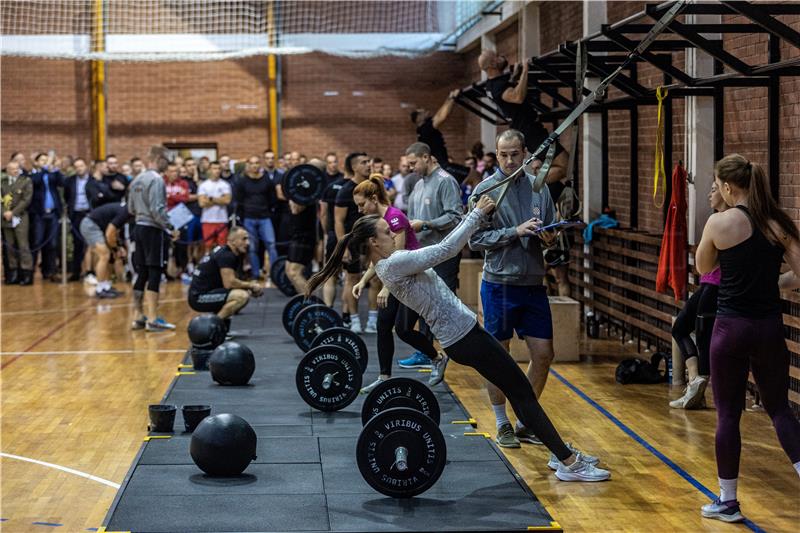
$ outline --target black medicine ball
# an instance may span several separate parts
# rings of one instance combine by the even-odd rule
[[[253,374],[255,369],[255,361],[253,353],[247,346],[233,341],[229,341],[223,343],[214,350],[210,356],[208,361],[208,365],[212,378],[218,383],[222,385],[246,385],[249,381]]]
[[[256,457],[257,437],[252,427],[241,417],[231,414],[220,414],[204,418],[195,429],[192,435],[190,446],[190,455],[197,466],[211,476],[233,476],[241,474]]]

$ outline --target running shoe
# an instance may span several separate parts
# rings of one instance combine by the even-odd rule
[[[163,317],[159,317],[154,321],[148,321],[146,325],[146,331],[151,332],[170,331],[175,329],[175,325],[167,322]]]
[[[741,514],[739,502],[736,500],[721,502],[718,497],[714,502],[705,505],[701,507],[701,515],[706,518],[716,519],[726,522],[739,522],[744,520],[744,516]]]
[[[377,326],[376,322],[370,321],[368,321],[366,326],[364,329],[364,333],[371,334],[377,333]]]
[[[708,378],[703,376],[698,376],[690,381],[686,388],[683,396],[668,403],[671,408],[692,410],[705,407],[705,390],[708,382]]]
[[[95,293],[95,297],[99,298],[100,299],[113,299],[119,297],[120,294],[115,291],[112,291],[108,289],[103,290]]]
[[[439,359],[432,361],[432,369],[429,377],[428,384],[431,387],[438,385],[444,379],[446,367],[449,361],[449,357],[442,353]]]
[[[402,368],[410,369],[413,368],[432,368],[431,360],[428,356],[421,352],[417,351],[412,354],[409,358],[400,360],[398,361],[398,365]]]
[[[352,317],[351,320],[350,330],[354,333],[358,334],[362,334],[363,330],[361,326],[360,319],[356,317]]]
[[[579,453],[576,456],[576,461],[570,465],[565,465],[559,462],[555,475],[560,481],[573,481],[596,482],[608,480],[610,477],[610,472],[595,466],[588,461],[589,460]]]
[[[499,427],[495,441],[500,447],[507,448],[520,448],[521,446],[519,441],[515,435],[513,427],[510,423],[504,423]]]
[[[136,319],[132,321],[131,329],[134,330],[141,330],[146,328],[147,321],[146,317],[144,317],[140,319]]]
[[[360,394],[368,394],[375,388],[386,380],[381,378],[378,378],[372,383],[360,389]]]
[[[566,447],[573,453],[577,456],[580,455],[586,462],[595,466],[600,463],[598,458],[584,453],[580,451],[569,443],[565,443]],[[560,463],[560,462],[552,452],[550,458],[547,465],[550,469],[556,471]]]
[[[97,285],[98,281],[95,275],[91,273],[89,273],[84,276],[83,281],[88,284],[91,285]]]
[[[521,427],[517,426],[515,429],[515,434],[519,441],[535,445],[543,445],[542,441],[536,436],[534,432],[525,427]]]

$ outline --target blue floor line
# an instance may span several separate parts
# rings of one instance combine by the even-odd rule
[[[60,527],[64,524],[57,523],[45,522],[32,522],[33,525],[38,525],[54,527]]]
[[[693,477],[669,458],[649,443],[585,393],[571,383],[554,369],[550,369],[550,373],[565,385],[616,425],[622,431],[646,449],[711,500],[716,500],[717,495]],[[766,531],[753,522],[746,518],[742,523],[754,532],[761,533],[766,533]]]

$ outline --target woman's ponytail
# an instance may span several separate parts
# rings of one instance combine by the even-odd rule
[[[342,265],[342,261],[345,251],[349,245],[352,238],[352,232],[345,235],[337,244],[332,254],[321,269],[309,279],[306,285],[305,295],[307,299],[318,287],[326,282],[329,278],[337,273]]]

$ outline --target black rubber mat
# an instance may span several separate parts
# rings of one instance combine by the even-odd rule
[[[360,476],[355,457],[356,440],[361,429],[362,396],[345,409],[330,413],[318,412],[304,403],[297,392],[294,375],[302,354],[281,326],[281,313],[287,300],[272,290],[233,319],[233,329],[241,334],[236,340],[250,347],[256,356],[256,371],[248,387],[225,387],[214,383],[209,373],[181,367],[162,402],[178,406],[174,433],[150,435],[166,437],[145,441],[106,518],[107,531],[228,531],[251,532],[307,531],[371,532],[388,531],[524,531],[531,527],[560,530],[491,440],[467,423],[469,415],[444,383],[434,389],[441,410],[441,428],[447,445],[448,463],[439,481],[426,492],[412,499],[394,499],[375,492]],[[212,414],[233,413],[250,422],[258,437],[257,458],[240,477],[220,478],[207,477],[193,462],[188,451],[192,434],[185,432],[180,406],[190,404],[211,404]],[[375,335],[364,335],[370,351],[370,364],[363,378],[366,384],[377,375]],[[395,375],[427,381],[429,373],[397,368]],[[395,350],[398,359],[414,351],[399,341]]]

